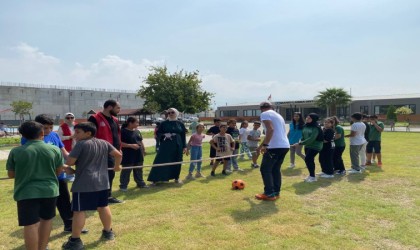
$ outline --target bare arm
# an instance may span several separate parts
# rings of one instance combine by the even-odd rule
[[[115,171],[120,171],[121,169],[121,168],[122,154],[121,152],[115,149],[116,150],[114,150],[109,154],[115,158],[114,172]]]
[[[14,178],[15,176],[15,171],[8,170],[8,177],[10,178]]]
[[[347,137],[354,137],[356,135],[356,131],[351,131],[350,134],[344,136]]]
[[[69,155],[69,154],[65,148],[64,147],[60,148],[60,149],[63,155],[64,159],[67,159]]]

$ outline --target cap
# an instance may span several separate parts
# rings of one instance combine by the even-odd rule
[[[265,101],[260,103],[260,108],[271,108],[272,106],[271,102]]]
[[[70,113],[66,113],[65,116],[68,116],[70,115],[74,117],[76,116],[74,114],[69,112]]]

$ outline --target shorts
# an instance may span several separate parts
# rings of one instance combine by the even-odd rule
[[[55,217],[56,213],[56,205],[57,197],[50,198],[43,198],[29,199],[17,201],[18,216],[18,220],[19,226],[27,226],[38,223],[40,219],[45,220],[49,220]]]
[[[222,162],[229,161],[231,157],[229,156],[225,156],[227,157],[217,159],[214,161],[218,162]],[[224,157],[222,156],[215,156],[218,157]]]
[[[257,149],[257,147],[249,147],[249,150],[254,158],[256,156],[258,155],[256,151]]]
[[[96,210],[100,207],[104,207],[108,206],[108,198],[109,190],[101,190],[103,191],[89,192],[73,192],[72,201],[71,207],[72,211],[83,211]]]
[[[369,141],[366,147],[366,152],[369,153],[373,153],[373,151],[376,153],[381,153],[381,141]]]

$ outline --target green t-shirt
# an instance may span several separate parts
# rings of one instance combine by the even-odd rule
[[[375,126],[371,124],[370,126],[369,124],[369,141],[381,141],[381,132],[378,131]],[[384,124],[382,122],[378,121],[377,120],[377,125],[382,128],[382,131],[384,128]]]
[[[338,124],[335,128],[336,132],[336,134],[341,134],[341,137],[338,139],[334,140],[335,146],[338,147],[345,147],[346,143],[345,145],[344,129],[339,125]]]
[[[303,145],[307,148],[309,148],[313,149],[317,151],[321,151],[323,146],[323,141],[319,141],[315,139],[318,137],[319,130],[317,127],[311,126],[304,126],[303,130],[302,131],[302,137],[299,143],[299,144]]]
[[[64,160],[59,148],[55,146],[47,144],[40,140],[31,140],[21,146],[12,149],[7,160],[6,169],[15,172],[14,193],[14,197],[15,201],[39,198],[50,198],[58,196],[58,181],[56,173],[56,168],[63,166]]]

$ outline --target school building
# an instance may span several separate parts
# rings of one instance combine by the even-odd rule
[[[388,108],[392,105],[396,107],[407,106],[413,111],[413,114],[406,116],[399,116],[398,121],[404,121],[408,118],[411,123],[420,123],[420,94],[404,94],[402,95],[390,95],[359,97],[353,97],[352,102],[348,105],[337,107],[337,116],[343,120],[349,120],[352,113],[359,112],[370,115],[374,114],[378,116],[380,120],[386,120],[386,115]],[[327,109],[316,107],[314,99],[309,100],[302,100],[275,102],[272,102],[274,110],[282,115],[287,121],[291,120],[294,112],[301,112],[304,116],[312,112],[318,113],[322,117],[327,117],[330,113]],[[239,120],[249,120],[247,121],[259,120],[259,116],[261,112],[259,108],[259,103],[245,103],[247,104],[242,104],[217,107],[216,113],[216,117],[225,120],[233,118]]]

